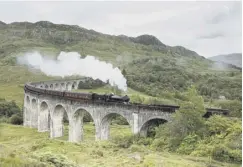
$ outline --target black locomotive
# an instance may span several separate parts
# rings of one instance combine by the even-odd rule
[[[29,84],[26,84],[25,87],[25,91],[27,91],[38,94],[47,94],[49,95],[63,97],[69,99],[86,101],[103,102],[108,102],[123,103],[127,103],[131,100],[130,99],[127,95],[123,96],[119,96],[112,94],[103,94],[103,95],[95,93],[85,93],[81,92],[79,93],[75,92],[71,92],[52,90],[42,88],[38,88],[33,85]]]

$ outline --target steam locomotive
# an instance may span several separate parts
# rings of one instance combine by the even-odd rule
[[[76,100],[89,101],[102,102],[106,102],[125,103],[129,103],[130,99],[127,95],[123,96],[119,96],[112,94],[103,94],[103,95],[95,93],[87,93],[79,92],[81,93],[73,92],[61,91],[45,89],[43,88],[38,88],[33,85],[27,84],[26,84],[24,89],[27,91],[37,94],[45,94],[62,97],[67,99]]]

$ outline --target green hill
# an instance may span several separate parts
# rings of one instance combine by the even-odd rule
[[[46,21],[35,22],[37,23],[21,22],[15,22],[10,24],[0,23],[0,70],[1,71],[0,84],[10,87],[12,85],[23,84],[27,81],[41,80],[49,78],[38,72],[33,73],[29,72],[26,67],[21,67],[16,64],[16,56],[29,51],[38,51],[43,54],[51,56],[57,56],[62,51],[74,51],[84,55],[93,55],[114,65],[119,67],[123,72],[127,80],[128,86],[133,89],[151,96],[166,99],[175,103],[180,99],[180,93],[182,93],[192,84],[196,86],[201,95],[203,95],[206,101],[213,101],[218,99],[223,96],[229,100],[241,100],[241,71],[233,67],[229,67],[222,69],[215,66],[213,61],[206,59],[195,52],[187,49],[181,46],[169,46],[164,44],[155,37],[151,35],[143,35],[136,37],[128,37],[123,35],[115,36],[104,34],[73,25],[54,24]]]

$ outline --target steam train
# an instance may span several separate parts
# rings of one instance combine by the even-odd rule
[[[67,99],[76,100],[89,101],[102,102],[106,102],[125,103],[129,103],[130,99],[127,95],[123,96],[119,96],[112,94],[102,94],[104,95],[93,93],[87,93],[79,92],[81,93],[73,92],[61,91],[45,89],[43,88],[38,88],[33,85],[27,84],[24,86],[25,91],[31,92],[37,94],[45,94],[62,97]]]

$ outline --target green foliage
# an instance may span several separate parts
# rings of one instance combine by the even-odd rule
[[[242,114],[242,105],[241,101],[235,100],[218,100],[220,101],[216,101],[215,104],[217,106],[224,109],[228,109],[230,111],[229,115],[233,117],[236,117],[241,118]]]
[[[185,137],[193,133],[197,134],[198,136],[202,136],[204,131],[204,121],[202,117],[202,116],[205,112],[203,101],[202,97],[198,96],[195,87],[191,87],[186,94],[187,98],[191,101],[187,102],[183,102],[181,105],[180,109],[175,114],[171,122],[168,123],[163,126],[160,126],[157,130],[156,134],[156,138],[162,138],[162,141],[166,143],[165,145],[161,145],[162,147],[166,145],[169,149],[174,151],[178,148]]]
[[[88,112],[84,112],[84,114],[83,121],[86,122],[92,122],[93,120],[91,116]]]
[[[117,114],[113,116],[111,124],[124,125],[128,125],[128,123],[126,119],[124,117]]]
[[[0,117],[10,117],[14,114],[19,114],[21,113],[20,109],[16,104],[14,101],[11,101],[9,102],[4,99],[0,99]]]
[[[91,155],[91,156],[95,157],[99,156],[97,157],[103,157],[104,155],[103,151],[95,149],[96,150],[92,150]]]
[[[126,148],[130,147],[133,143],[134,137],[132,136],[119,137],[121,136],[117,137],[116,137],[112,139],[112,142],[116,144],[118,147],[122,148]]]
[[[190,154],[192,155],[203,156],[212,156],[214,159],[229,162],[241,163],[241,157],[242,147],[241,142],[242,144],[242,137],[241,139],[242,133],[241,120],[214,115],[215,116],[210,117],[205,123],[207,130],[208,133],[205,133],[206,136],[197,144],[196,149]]]
[[[233,122],[228,119],[228,118],[216,115],[213,116],[212,116],[205,122],[207,129],[207,131],[210,135],[215,134],[219,134],[224,132],[233,125]]]
[[[139,139],[135,140],[137,142],[134,142],[138,145],[141,145],[148,146],[152,144],[153,140],[153,138],[147,137],[139,137]]]
[[[19,125],[23,123],[23,116],[22,112],[19,107],[18,107],[14,101],[9,101],[11,102],[4,100],[6,99],[0,99],[0,122],[6,122],[6,123],[10,122],[10,123]]]
[[[200,138],[199,136],[195,134],[190,134],[192,135],[187,135],[182,141],[178,149],[177,150],[178,153],[185,154],[189,155],[192,151],[194,151],[198,142]]]
[[[78,89],[94,89],[105,85],[107,83],[105,83],[98,79],[94,80],[92,78],[88,78],[90,79],[86,80],[86,82],[79,82]]]
[[[139,137],[139,135],[131,135],[127,136],[118,136],[112,139],[112,142],[116,144],[118,146],[116,147],[124,148],[128,148],[132,145],[148,146],[152,144],[153,139],[151,138]]]
[[[242,155],[241,152],[243,151],[239,150],[232,150],[226,147],[227,146],[220,145],[218,145],[213,149],[212,156],[215,160],[230,162],[234,162],[241,163],[242,159]]]
[[[143,152],[144,151],[144,147],[140,146],[142,145],[132,144],[129,148],[130,151],[131,149],[131,152]]]
[[[159,126],[156,131],[156,137],[152,144],[152,147],[157,150],[164,150],[175,151],[181,154],[193,155],[200,156],[207,156],[211,157],[216,160],[239,163],[241,162],[241,141],[242,143],[241,134],[242,136],[241,120],[234,118],[223,117],[218,115],[212,115],[209,119],[205,120],[201,117],[205,112],[203,98],[197,94],[195,87],[192,87],[184,94],[185,98],[183,99],[188,99],[190,101],[185,101],[181,103],[180,110],[176,112],[172,121],[166,124]]]
[[[45,152],[47,153],[42,153],[34,155],[34,158],[36,158],[40,160],[42,162],[48,163],[50,165],[57,167],[76,167],[77,165],[69,160],[68,159],[68,158],[63,155],[59,154],[54,154],[50,152]]]
[[[0,123],[9,123],[9,121],[10,121],[8,117],[2,116],[4,117],[0,117]]]
[[[199,90],[201,95],[207,96],[210,98],[218,99],[219,96],[224,96],[228,99],[234,100],[233,99],[237,100],[241,100],[242,96],[242,91],[241,89],[242,83],[238,81],[241,81],[241,78],[235,77],[227,78],[229,77],[223,76],[219,76],[213,75],[211,76],[210,76],[201,81],[201,82],[198,87]]]
[[[133,95],[129,97],[131,98],[131,102],[136,103],[143,103],[145,100],[145,98],[139,95]]]
[[[0,148],[0,166],[29,167],[40,167],[69,166],[81,167],[86,166],[103,166],[108,167],[121,166],[131,167],[135,166],[139,167],[150,166],[160,166],[173,167],[177,166],[184,167],[199,167],[212,165],[215,167],[238,167],[239,165],[215,161],[211,159],[203,157],[202,158],[191,156],[185,156],[172,153],[168,153],[165,151],[161,152],[155,151],[150,149],[150,143],[145,147],[142,143],[149,143],[145,137],[144,141],[140,144],[137,143],[141,140],[136,136],[130,137],[133,139],[133,143],[129,147],[124,149],[119,147],[111,141],[94,141],[94,138],[77,143],[73,143],[62,141],[59,139],[49,139],[49,132],[38,133],[36,129],[7,124],[0,124]],[[112,135],[117,134],[118,130],[120,135],[125,133],[128,129],[128,126],[112,126]],[[89,136],[94,135],[95,130],[93,126],[89,124],[85,124],[84,130],[84,134]],[[88,127],[88,130],[93,129],[93,133],[87,130]]]
[[[24,167],[22,166],[27,167],[48,167],[50,166],[44,163],[33,161],[24,160],[20,157],[17,157],[13,156],[15,157],[9,156],[11,157],[1,158],[0,159],[0,166],[7,167]]]
[[[221,72],[211,71],[208,69],[209,63],[206,62],[206,60],[197,60],[197,57],[190,57],[192,58],[184,57],[182,61],[183,63],[166,55],[158,57],[146,57],[142,59],[136,60],[130,63],[127,69],[127,75],[128,85],[134,89],[139,91],[144,92],[152,96],[165,97],[165,92],[175,93],[174,97],[184,101],[186,99],[177,92],[184,92],[190,85],[194,84],[201,95],[202,95],[207,99],[217,99],[221,96],[224,96],[228,99],[232,99],[241,100],[241,71],[234,71],[235,76],[231,77],[227,77],[228,73],[232,73],[233,72]]]
[[[11,116],[10,121],[11,124],[19,125],[23,124],[23,117],[18,114],[15,114]]]

